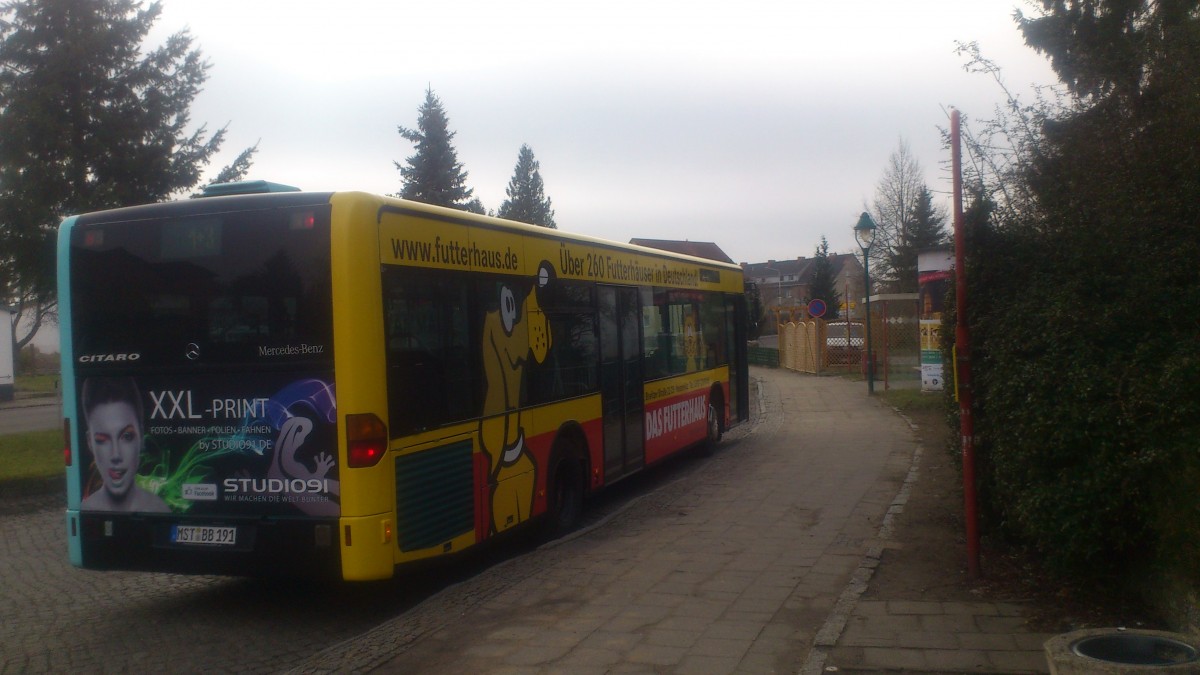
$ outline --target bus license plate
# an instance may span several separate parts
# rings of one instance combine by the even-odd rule
[[[233,527],[201,526],[183,526],[177,525],[172,527],[171,538],[172,543],[187,544],[214,545],[235,545],[237,529]]]

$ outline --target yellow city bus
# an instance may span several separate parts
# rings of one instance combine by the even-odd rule
[[[217,185],[208,197],[69,217],[61,224],[58,249],[67,470],[67,523],[70,560],[79,567],[239,575],[319,575],[350,580],[386,579],[403,563],[459,552],[515,527],[538,521],[558,532],[572,527],[587,495],[690,446],[718,441],[725,429],[748,416],[742,270],[733,265],[358,192],[306,193],[268,182]]]

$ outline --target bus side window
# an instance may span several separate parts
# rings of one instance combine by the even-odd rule
[[[591,287],[586,284],[561,280],[538,290],[538,301],[544,312],[550,327],[552,345],[545,361],[541,363],[531,360],[526,363],[526,389],[523,393],[522,404],[544,403],[595,392],[599,388],[598,371],[598,345]]]
[[[728,358],[724,298],[720,296],[708,296],[703,301],[701,308],[701,320],[702,332],[705,342],[704,356],[706,361],[705,367],[709,368],[728,364]]]
[[[398,436],[473,417],[479,410],[476,361],[470,356],[469,279],[463,275],[434,271],[399,268],[384,268],[383,279],[389,416],[393,435]]]
[[[645,377],[649,380],[712,368],[728,363],[728,343],[724,323],[724,299],[718,295],[708,295],[697,292],[656,287],[642,289],[643,309],[643,349]]]
[[[649,380],[665,377],[669,372],[668,361],[671,349],[670,338],[663,316],[663,307],[656,303],[655,289],[644,286],[641,290],[642,314],[642,331],[644,366],[644,377]],[[665,293],[660,296],[665,300]]]

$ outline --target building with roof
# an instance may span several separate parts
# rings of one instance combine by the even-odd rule
[[[800,256],[794,259],[782,260],[769,260],[764,263],[741,263],[747,283],[753,283],[768,316],[782,322],[807,318],[806,306],[812,298],[810,288],[816,260]],[[864,297],[864,272],[861,260],[857,255],[830,253],[828,257],[841,303],[838,309],[840,317],[860,320],[865,316],[861,301]],[[765,334],[774,332],[770,325],[772,321],[768,319]]]
[[[637,238],[632,238],[629,243],[652,248],[733,264],[733,260],[718,246],[712,242],[701,242]]]
[[[781,317],[783,321],[807,318],[806,308],[811,298],[810,286],[816,259],[801,257],[781,261],[769,260],[764,263],[740,263],[747,283],[755,288],[766,314],[766,334],[774,333],[774,325]],[[840,317],[861,320],[864,315],[861,301],[865,297],[862,260],[855,254],[832,254],[828,256],[841,303],[837,312]],[[704,242],[635,238],[630,240],[632,244],[730,263],[734,261],[714,242]]]

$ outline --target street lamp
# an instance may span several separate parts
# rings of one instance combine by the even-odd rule
[[[869,250],[874,241],[876,232],[876,225],[867,212],[862,212],[854,228],[855,238],[863,252],[864,260],[864,289],[866,296],[866,358],[865,363],[869,396],[874,394],[874,377],[871,344],[870,286],[869,277]],[[849,345],[849,326],[847,327],[848,334],[847,341]]]

